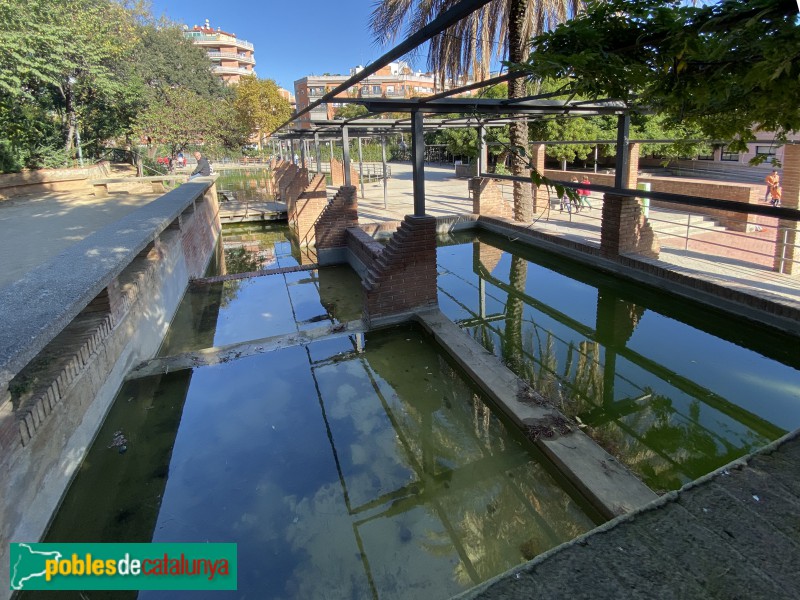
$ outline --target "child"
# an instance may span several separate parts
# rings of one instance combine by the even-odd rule
[[[589,200],[590,190],[587,188],[581,187],[578,191],[581,207],[587,207],[591,210],[591,204]],[[581,183],[587,185],[591,185],[591,181],[588,176],[584,176]]]
[[[781,207],[781,188],[778,184],[771,187],[771,202],[774,207]]]

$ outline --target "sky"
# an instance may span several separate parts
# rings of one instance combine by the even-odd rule
[[[294,93],[294,81],[308,75],[326,73],[347,75],[352,67],[372,62],[402,40],[398,39],[391,45],[380,47],[375,45],[369,29],[369,18],[374,4],[374,0],[308,0],[300,1],[274,0],[227,2],[219,0],[152,0],[152,11],[155,16],[163,16],[189,26],[202,25],[207,18],[214,29],[219,28],[254,44],[255,69],[260,79],[274,79],[278,84]],[[413,61],[407,59],[415,70],[426,70],[425,55],[420,55]]]

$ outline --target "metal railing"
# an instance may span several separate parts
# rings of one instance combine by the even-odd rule
[[[684,205],[679,209],[662,206],[643,206],[643,213],[658,240],[662,260],[680,265],[695,266],[708,262],[714,272],[724,272],[730,276],[752,278],[753,272],[758,272],[761,279],[776,278],[785,284],[783,274],[796,269],[800,260],[800,232],[795,226],[786,224],[787,220],[800,221],[800,211],[773,207],[766,205],[752,205],[712,199],[625,189],[625,196],[674,196],[674,202]],[[553,228],[558,235],[579,240],[588,245],[598,247],[601,239],[603,194],[596,191],[587,198],[591,206],[580,207],[568,198],[561,199],[551,189],[548,206],[533,217],[535,225],[546,230]],[[720,203],[739,205],[735,212],[747,214],[747,219],[726,220],[724,216],[693,212],[689,206],[706,207]],[[513,212],[513,196],[512,181],[519,178],[490,174],[481,174],[497,180],[500,185],[502,197],[509,214]],[[592,186],[571,182],[559,182],[568,187],[577,188],[608,189],[607,186]]]
[[[193,41],[201,42],[221,42],[228,43],[251,50],[255,49],[252,43],[224,34],[204,34],[193,32],[186,32],[185,35]]]
[[[243,53],[222,52],[218,51],[208,51],[207,53],[210,58],[227,58],[234,59],[240,62],[244,62],[250,64],[255,64],[255,58]]]

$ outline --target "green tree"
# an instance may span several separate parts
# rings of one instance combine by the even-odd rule
[[[173,155],[185,149],[189,144],[214,143],[219,141],[219,120],[214,103],[196,93],[190,92],[179,88],[173,89],[168,88],[163,91],[163,95],[160,101],[151,103],[138,119],[137,132],[143,137],[147,137],[153,153],[159,145],[167,146]]]
[[[459,82],[468,77],[477,80],[487,78],[492,60],[505,56],[514,64],[522,63],[528,57],[529,39],[577,13],[582,3],[578,0],[494,0],[431,39],[428,60],[439,81]],[[441,13],[457,4],[459,0],[443,0],[439,2],[429,2],[421,0],[380,0],[371,15],[371,28],[379,42],[394,39],[407,22],[408,34],[419,30]],[[525,121],[519,121],[510,126],[510,141],[512,146],[522,151],[513,153],[512,171],[514,175],[530,177],[527,159],[521,153],[526,152],[528,144],[528,129]],[[532,217],[531,185],[526,182],[514,182],[514,213],[517,220],[530,221]],[[521,98],[525,96],[525,81],[520,78],[509,83],[508,98]]]
[[[259,150],[262,148],[262,139],[269,133],[291,117],[292,111],[288,100],[281,96],[277,83],[273,80],[261,80],[252,75],[241,78],[238,84],[234,86],[235,93],[233,105],[240,121],[249,131],[258,135]]]
[[[360,117],[368,114],[368,110],[364,106],[355,104],[345,104],[334,111],[334,118],[344,120]]]
[[[133,62],[135,73],[150,90],[157,91],[179,87],[206,98],[213,99],[225,96],[227,92],[221,80],[211,72],[212,64],[205,50],[185,37],[179,25],[167,22],[142,24],[139,29],[139,49]]]
[[[705,6],[688,6],[678,0],[611,0],[607,2],[591,2],[583,16],[536,38],[525,70],[536,77],[569,78],[575,92],[589,98],[609,97],[621,99],[636,107],[646,107],[669,118],[673,122],[698,126],[710,139],[731,140],[733,149],[743,151],[747,141],[755,138],[753,129],[775,131],[779,139],[785,139],[787,132],[800,130],[800,106],[786,98],[796,98],[800,92],[800,28],[797,23],[796,3],[792,0],[726,0]]]

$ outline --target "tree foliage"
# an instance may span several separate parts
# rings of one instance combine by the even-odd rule
[[[289,101],[281,95],[277,83],[273,80],[260,80],[253,76],[241,77],[234,89],[235,91],[233,105],[240,121],[252,132],[258,132],[260,146],[262,139],[291,117],[292,111]]]
[[[780,140],[789,132],[800,130],[800,106],[792,100],[800,95],[800,28],[796,22],[797,12],[794,0],[725,0],[704,6],[688,6],[678,0],[593,0],[582,16],[534,39],[531,55],[524,67],[527,72],[538,78],[570,78],[574,92],[589,98],[613,97],[669,117],[672,123],[698,127],[708,138],[734,141],[731,148],[743,150],[746,141],[754,139],[753,128],[776,132]]]

